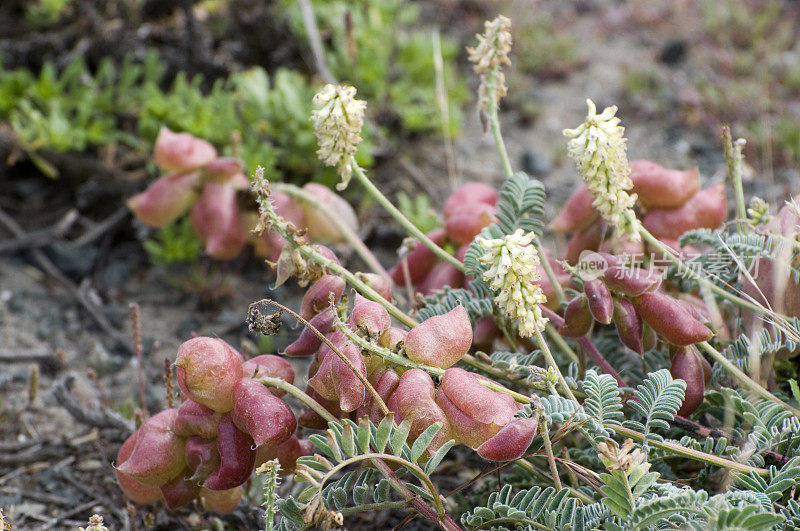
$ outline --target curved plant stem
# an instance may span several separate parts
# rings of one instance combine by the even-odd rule
[[[364,171],[356,162],[352,157],[351,162],[353,169],[353,173],[376,201],[383,206],[408,233],[416,238],[441,259],[455,267],[461,272],[465,271],[463,263],[453,256],[445,251],[429,238],[397,209],[370,180],[366,175]]]
[[[513,170],[502,135],[498,114],[498,107],[496,93],[497,89],[496,74],[493,70],[487,79],[488,91],[487,99],[491,102],[488,114],[489,127],[492,133],[501,162],[505,176],[509,178],[513,176]]]
[[[298,399],[302,403],[311,409],[327,421],[336,423],[340,421],[320,404],[306,393],[297,387],[279,378],[271,377],[263,377],[258,379],[259,382],[267,386],[275,388],[284,391]]]
[[[800,418],[800,411],[781,400],[759,384],[749,377],[721,353],[711,346],[708,342],[704,341],[697,345],[708,353],[712,357],[743,385],[763,398],[775,402],[795,416]]]
[[[754,473],[765,478],[769,476],[769,470],[751,466],[740,463],[724,458],[689,448],[667,441],[661,441],[649,439],[648,445],[675,453],[675,454],[712,465],[743,473]],[[617,425],[608,425],[607,427],[613,431],[618,435],[630,438],[638,442],[642,442],[645,439],[642,433]]]
[[[543,443],[545,448],[548,463],[556,490],[561,491],[562,486],[558,471],[553,454],[552,445],[550,439],[546,419],[541,423]]]
[[[563,352],[574,362],[579,362],[579,357],[558,332],[556,327],[561,325],[554,325],[552,319],[548,314],[548,319],[552,321],[547,323],[545,330],[548,336],[559,348]],[[553,315],[560,318],[556,313],[546,310]],[[547,308],[542,307],[543,314]]]
[[[361,373],[351,360],[344,355],[328,338],[297,313],[285,306],[270,299],[263,299],[252,304],[257,305],[264,304],[273,306],[287,312],[315,334],[319,339],[329,347],[356,376],[361,382],[380,408],[383,415],[389,415],[390,411],[379,394],[374,388],[365,375]]]
[[[336,228],[340,233],[367,265],[371,269],[389,282],[392,282],[386,270],[357,234],[345,223],[341,219],[329,206],[318,199],[318,198],[299,187],[290,184],[277,182],[272,184],[275,190],[283,192],[290,196],[298,199],[309,204],[315,209],[319,210]]]
[[[540,262],[548,280],[552,287],[560,304],[564,304],[567,302],[565,294],[561,285],[558,281],[553,270],[549,260],[548,260],[541,242],[539,236],[534,233],[533,242],[537,250]]]

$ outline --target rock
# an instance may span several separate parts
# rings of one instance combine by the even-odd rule
[[[687,41],[683,39],[673,39],[665,43],[659,54],[659,60],[666,65],[674,67],[681,63],[685,58],[687,53],[688,45]]]
[[[56,241],[44,248],[44,252],[58,267],[65,275],[76,281],[80,281],[90,273],[95,263],[98,254],[98,250],[95,246],[70,247],[61,242]]]
[[[524,152],[521,158],[521,165],[524,172],[536,177],[541,177],[549,173],[552,169],[552,165],[549,159],[545,156],[540,154],[533,150],[528,148]]]

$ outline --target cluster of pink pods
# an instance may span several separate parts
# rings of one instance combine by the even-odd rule
[[[251,233],[258,220],[257,211],[242,207],[243,201],[239,196],[249,188],[249,180],[243,172],[243,162],[237,158],[218,157],[216,149],[209,143],[188,133],[176,133],[162,127],[155,145],[155,161],[167,174],[156,180],[144,191],[128,200],[128,205],[139,220],[152,227],[160,227],[170,224],[189,211],[193,228],[211,257],[224,260],[235,258],[248,243],[252,245],[257,255],[276,260],[285,241],[273,231],[258,237]],[[317,210],[304,203],[295,201],[286,193],[276,190],[272,195],[276,212],[299,228],[306,228],[310,239],[333,244],[342,240],[342,234]],[[323,203],[333,208],[341,221],[356,229],[356,216],[349,204],[326,187],[315,183],[308,183],[303,189]]]
[[[688,230],[703,228],[715,229],[723,224],[727,216],[727,204],[723,183],[718,183],[701,190],[699,174],[696,168],[685,171],[666,169],[651,161],[639,160],[630,162],[633,191],[639,197],[637,206],[643,226],[662,242],[677,250],[679,237]],[[563,208],[550,224],[551,229],[564,233],[572,233],[564,259],[573,264],[577,263],[582,252],[594,251],[640,255],[646,251],[641,241],[631,241],[624,237],[612,237],[612,232],[600,218],[600,214],[592,205],[594,197],[583,184],[571,196]]]
[[[178,381],[183,401],[179,407],[165,410],[153,416],[125,441],[118,454],[116,475],[120,486],[128,498],[139,503],[151,503],[162,499],[170,509],[185,505],[199,498],[207,509],[219,512],[230,512],[236,508],[242,493],[241,486],[261,463],[278,458],[284,475],[292,472],[298,457],[311,453],[311,443],[295,437],[296,419],[290,407],[281,400],[282,393],[261,384],[257,378],[274,377],[293,383],[294,371],[286,361],[278,356],[264,355],[244,361],[240,353],[222,340],[206,337],[197,337],[186,342],[180,347],[176,361]]]
[[[421,369],[392,367],[380,357],[364,353],[334,326],[334,316],[326,303],[331,294],[338,302],[346,285],[338,276],[326,275],[310,286],[302,303],[301,312],[350,362],[372,386],[394,416],[395,423],[410,422],[410,437],[415,438],[437,421],[442,427],[428,449],[431,454],[450,438],[476,449],[481,456],[493,460],[511,460],[523,454],[535,435],[537,426],[534,421],[514,416],[521,406],[507,394],[491,390],[481,383],[482,377],[453,366],[471,348],[473,337],[471,323],[464,308],[459,306],[445,314],[430,318],[408,331],[391,325],[390,317],[384,307],[357,294],[347,322],[352,331],[375,341],[381,346],[417,362],[445,370],[438,387],[430,375]],[[305,329],[300,337],[285,350],[285,355],[314,357],[309,368],[307,392],[336,417],[356,420],[365,417],[378,424],[383,418],[382,409],[361,380],[331,348]],[[310,408],[299,419],[299,423],[307,428],[324,429],[328,423]],[[391,295],[388,283],[377,275],[364,275],[364,279],[377,291],[390,301]]]

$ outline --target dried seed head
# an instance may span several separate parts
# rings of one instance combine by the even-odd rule
[[[482,275],[493,290],[500,292],[494,300],[506,313],[509,318],[519,320],[519,332],[521,337],[533,336],[537,329],[542,330],[548,320],[542,316],[539,306],[547,301],[540,285],[534,283],[542,279],[538,271],[539,259],[535,248],[531,243],[534,236],[532,232],[525,234],[521,228],[514,233],[503,238],[488,240],[480,237],[475,240],[480,247],[488,252],[478,259],[491,267]]]
[[[618,448],[615,442],[611,440],[599,443],[597,447],[599,451],[598,456],[609,471],[620,470],[627,472],[639,466],[644,466],[644,473],[650,468],[650,464],[646,462],[646,454],[640,449],[636,447],[631,439],[626,439],[621,448]]]
[[[477,46],[467,48],[469,59],[473,64],[474,71],[480,75],[479,102],[479,109],[487,112],[492,108],[498,105],[501,98],[508,93],[502,66],[511,64],[508,55],[511,49],[512,37],[510,31],[512,21],[501,15],[492,20],[484,22],[484,34],[476,35],[478,42]]]
[[[78,527],[80,531],[109,531],[107,527],[104,525],[104,521],[103,517],[97,514],[93,514],[90,518],[88,522],[88,526],[86,528],[82,527]]]
[[[351,157],[356,153],[358,144],[363,140],[360,135],[363,125],[366,101],[355,99],[356,90],[353,86],[328,84],[313,97],[313,104],[319,108],[312,112],[311,119],[314,123],[314,127],[320,148],[317,152],[318,157],[328,166],[335,166],[342,180],[337,186],[337,190],[343,190],[347,187],[352,171]]]
[[[617,106],[606,107],[601,114],[597,114],[595,105],[591,100],[587,100],[588,112],[585,122],[574,129],[564,129],[563,134],[570,138],[568,145],[568,152],[595,198],[593,205],[609,223],[621,233],[627,233],[634,238],[639,238],[634,228],[624,216],[635,204],[637,196],[628,192],[634,187],[630,176],[631,170],[627,160],[624,128],[619,125],[620,120],[615,115]]]

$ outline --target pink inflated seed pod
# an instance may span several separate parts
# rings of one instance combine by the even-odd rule
[[[496,221],[495,213],[497,207],[487,204],[470,202],[462,204],[452,210],[449,216],[446,216],[445,223],[445,229],[449,238],[453,241],[460,244],[469,244],[481,231],[485,227]]]
[[[119,451],[117,456],[115,473],[117,481],[121,489],[127,498],[137,503],[146,504],[154,502],[162,498],[161,491],[158,486],[147,485],[138,481],[127,475],[120,472],[119,468],[130,456],[136,444],[136,441],[139,435],[138,429],[124,442]]]
[[[194,474],[194,477],[199,480],[205,480],[213,471],[217,469],[220,463],[220,456],[217,447],[217,443],[216,439],[206,439],[195,436],[187,439],[185,449],[185,457],[187,465]]]
[[[685,417],[693,413],[702,402],[704,397],[705,382],[703,365],[697,352],[692,348],[680,348],[672,357],[670,372],[673,378],[684,380],[687,384],[683,402],[676,414]]]
[[[472,343],[472,327],[466,310],[460,305],[447,313],[429,318],[413,328],[407,335],[405,339],[405,352],[409,359],[432,366],[442,368],[450,367],[463,357],[468,351]]]
[[[589,309],[594,319],[603,324],[607,324],[611,323],[613,315],[613,300],[610,291],[604,282],[599,279],[592,279],[584,282],[584,292],[586,295]]]
[[[436,392],[436,402],[445,414],[451,426],[451,433],[460,442],[475,449],[494,435],[513,419],[518,407],[509,395],[491,390],[480,383],[479,376],[459,368],[450,368],[445,371],[440,387]]]
[[[341,277],[329,274],[323,276],[311,285],[306,292],[301,303],[301,315],[304,319],[309,320],[318,313],[329,307],[330,303],[329,300],[331,292],[334,296],[334,303],[338,304],[344,290],[346,283]]]
[[[421,282],[417,286],[417,291],[426,296],[430,295],[448,286],[452,288],[458,288],[462,287],[465,279],[464,274],[451,264],[443,262],[439,262],[432,268]]]
[[[699,189],[700,185],[699,171],[696,167],[687,171],[667,169],[653,162],[645,160],[636,160],[630,162],[631,173],[630,177],[633,183],[633,192],[637,194],[639,202],[647,208],[676,208],[688,201]]]
[[[220,413],[217,412],[191,399],[186,399],[178,409],[178,413],[173,428],[176,434],[182,437],[198,436],[207,439],[212,439],[216,437]]]
[[[206,141],[195,137],[189,133],[175,133],[166,127],[162,127],[155,142],[154,157],[157,164],[165,170],[175,172],[182,172],[194,170],[212,162],[217,158],[216,149]]]
[[[644,350],[642,340],[642,321],[635,309],[633,304],[628,299],[618,298],[614,300],[614,309],[613,318],[620,340],[624,345],[638,353],[640,356],[644,354]]]
[[[275,355],[266,354],[254,357],[242,364],[243,374],[244,377],[257,379],[267,377],[278,378],[292,384],[295,377],[294,369],[285,359]],[[284,396],[287,392],[270,386],[269,390],[278,397]]]
[[[723,183],[718,183],[708,188],[701,190],[685,203],[676,209],[654,209],[648,212],[642,219],[642,225],[657,238],[678,239],[685,231],[702,228],[715,229],[723,224],[727,216],[727,203]]]
[[[556,231],[565,233],[572,232],[580,232],[591,226],[599,217],[599,213],[592,205],[595,198],[586,185],[582,185],[575,190],[559,213],[550,223],[550,228]]]
[[[435,400],[435,386],[430,376],[425,372],[419,369],[411,369],[403,373],[394,391],[389,398],[387,406],[394,414],[395,421],[398,425],[404,421],[411,423],[409,433],[412,441],[433,424],[439,422],[442,426],[426,450],[432,455],[444,443],[451,438],[449,422],[444,413]]]
[[[361,331],[371,338],[378,337],[381,333],[389,328],[391,324],[391,319],[386,309],[379,303],[371,301],[356,293],[354,299],[354,306],[349,317],[349,324],[352,329],[356,331]]]
[[[180,474],[160,487],[160,489],[166,504],[169,509],[174,509],[188,504],[194,500],[200,491],[200,487],[198,483],[190,477],[192,472],[185,468]]]
[[[341,222],[355,232],[358,227],[357,215],[348,202],[325,186],[317,183],[307,183],[302,187],[305,191],[314,196],[328,207],[338,218]],[[305,221],[309,236],[315,241],[333,244],[343,242],[344,238],[334,223],[322,212],[309,203],[300,202],[305,214]]]
[[[449,217],[465,203],[476,204],[483,204],[491,206],[496,206],[499,195],[496,189],[486,184],[478,182],[471,182],[463,185],[458,188],[449,196],[444,205],[443,212],[445,219]]]
[[[230,414],[232,420],[237,427],[251,436],[256,446],[266,445],[277,445],[289,438],[294,432],[296,428],[296,420],[291,408],[262,384],[250,378],[242,378],[233,389],[233,409]]]
[[[145,224],[152,227],[162,227],[173,222],[186,212],[200,198],[200,172],[191,172],[180,174],[171,174],[163,176],[156,180],[144,191],[128,199],[127,205],[138,219]]]
[[[228,181],[236,175],[241,175],[244,169],[244,163],[241,159],[233,157],[219,157],[204,166],[203,169],[208,180],[217,184],[222,184]]]
[[[713,335],[712,331],[696,318],[692,314],[683,304],[667,295],[662,293],[655,292],[653,293],[645,293],[632,300],[637,312],[646,323],[659,335],[671,343],[680,346],[686,346],[710,339]]]
[[[204,186],[203,191],[191,210],[192,225],[200,240],[204,242],[206,252],[213,258],[224,260],[230,259],[238,255],[245,243],[247,237],[237,201],[235,189],[229,184],[221,184],[208,183]]]
[[[563,335],[569,337],[580,337],[588,333],[594,320],[589,309],[588,300],[585,294],[581,293],[570,301],[565,309],[564,320],[564,324],[558,331]]]
[[[356,273],[356,277],[378,293],[382,297],[388,301],[392,302],[391,286],[388,280],[382,276],[374,273],[366,273],[361,272]]]
[[[235,384],[243,377],[241,356],[226,343],[218,339],[207,337],[197,337],[184,342],[179,349],[175,364],[178,368],[176,372],[178,381],[181,388],[193,400],[215,411],[222,413],[232,410],[233,405],[231,396]]]
[[[404,343],[408,333],[408,331],[394,327],[390,327],[382,333],[378,340],[378,344],[383,347],[391,350],[396,353],[403,342]]]
[[[320,349],[327,349],[318,371],[308,382],[320,395],[329,400],[337,401],[342,411],[349,412],[358,408],[364,401],[366,391],[364,385],[358,377],[337,354],[324,344]],[[346,344],[338,350],[357,368],[362,375],[366,375],[366,368],[360,351],[354,344]]]
[[[243,484],[251,475],[255,459],[255,450],[253,446],[253,439],[246,433],[237,428],[233,422],[230,414],[223,414],[220,420],[217,441],[217,447],[220,457],[220,466],[210,474],[203,484],[206,489],[213,490],[228,490]]]
[[[155,486],[161,486],[179,474],[185,468],[185,440],[174,433],[173,426],[178,413],[177,409],[167,409],[148,419],[137,431],[137,435],[134,446],[128,459],[118,465],[118,471],[124,475],[146,485]]]
[[[515,460],[523,456],[537,433],[538,421],[532,418],[516,418],[501,428],[498,433],[476,448],[477,453],[485,459],[502,462]]]
[[[313,449],[313,444],[306,439],[299,439],[293,435],[291,438],[277,446],[262,446],[257,449],[255,467],[257,468],[266,462],[277,458],[280,465],[279,475],[286,476],[294,473],[297,459],[306,455],[310,455]]]

